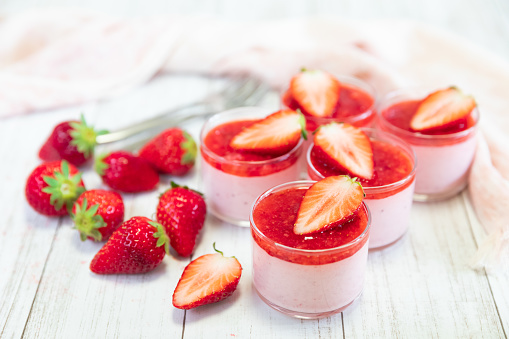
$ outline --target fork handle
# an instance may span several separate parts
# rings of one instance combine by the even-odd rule
[[[164,112],[154,117],[144,121],[130,125],[121,129],[101,135],[97,136],[96,143],[100,145],[123,140],[135,135],[160,126],[174,126],[191,118],[206,114],[209,110],[208,109],[209,105],[202,103],[188,103],[190,104],[185,104]]]

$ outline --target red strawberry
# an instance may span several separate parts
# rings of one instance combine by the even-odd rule
[[[219,253],[211,254],[207,254],[199,257],[187,265],[178,283],[173,295],[173,304],[176,308],[185,309],[191,309],[203,305],[218,302],[230,296],[235,290],[239,282],[243,268],[235,257],[224,257],[222,252],[215,249],[215,242],[214,244],[214,250]]]
[[[306,192],[299,208],[297,219],[294,228],[294,233],[301,235],[319,232],[338,226],[346,221],[358,210],[361,205],[364,195],[361,184],[355,180],[347,176],[332,176],[321,180],[312,185]]]
[[[85,191],[85,187],[81,178],[81,174],[76,167],[64,160],[44,163],[34,169],[27,179],[25,191],[28,203],[39,213],[50,216],[57,216],[66,215],[79,195]]]
[[[114,189],[125,192],[135,192],[148,191],[154,189],[159,182],[159,176],[156,170],[144,159],[125,151],[117,151],[100,157],[96,159],[95,168],[96,172],[101,176],[105,184]]]
[[[455,87],[450,88],[437,91],[431,94],[422,101],[412,119],[410,123],[411,128],[416,131],[423,131],[437,128],[438,127],[444,127],[468,116],[475,107],[476,103],[473,97],[463,94],[460,90]]]
[[[158,170],[164,173],[175,175],[185,175],[194,165],[197,152],[197,147],[195,142],[189,134],[179,128],[172,128],[164,131],[144,145],[140,151],[139,156],[145,159],[153,165]]]
[[[314,137],[315,148],[317,155],[322,157],[324,161],[332,166],[348,172],[353,176],[360,177],[364,179],[371,179],[374,172],[374,164],[372,146],[369,137],[361,130],[349,124],[330,123],[330,124],[322,126],[318,129]]]
[[[125,222],[115,231],[104,245],[94,257],[90,265],[90,270],[95,273],[100,274],[115,274],[124,273],[129,274],[144,273],[155,269],[162,261],[166,253],[169,252],[168,244],[169,240],[164,230],[163,226],[145,217],[133,217]]]
[[[63,122],[57,125],[39,151],[39,157],[45,161],[53,161],[63,159],[76,166],[80,166],[93,156],[94,148],[96,144],[96,136],[107,133],[107,131],[95,131],[92,127],[87,125],[83,116],[81,116],[81,121],[69,121]]]
[[[73,210],[71,217],[75,224],[75,228],[79,231],[82,242],[88,238],[96,241],[107,240],[111,235],[119,226],[123,222],[124,214],[124,205],[121,195],[115,192],[103,190],[91,190],[83,193],[74,204]]]
[[[241,132],[234,136],[230,143],[230,147],[237,150],[248,151],[266,154],[281,155],[287,153],[296,146],[300,139],[301,134],[306,139],[305,120],[303,114],[290,110],[280,110],[244,129]]]
[[[191,255],[195,246],[196,238],[204,223],[206,212],[206,204],[201,194],[186,187],[182,187],[172,182],[172,188],[163,193],[160,197],[156,212],[156,220],[164,226],[169,237],[171,245],[179,255],[186,257]]]
[[[340,83],[335,77],[330,74],[320,70],[307,70],[303,69],[302,72],[292,78],[290,84],[290,91],[293,98],[306,113],[313,116],[322,117],[331,117],[339,101],[340,87]]]

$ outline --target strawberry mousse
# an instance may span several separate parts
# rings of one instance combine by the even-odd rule
[[[326,72],[318,70],[304,70],[292,78],[289,88],[284,93],[282,99],[283,105],[294,110],[300,110],[306,117],[306,129],[311,132],[320,126],[334,121],[339,122],[347,122],[355,126],[368,126],[372,124],[376,115],[375,106],[375,101],[376,95],[374,89],[369,85],[358,79],[346,76],[336,77]]]
[[[388,95],[380,104],[378,124],[380,129],[396,135],[411,145],[419,162],[416,174],[414,201],[433,201],[445,199],[454,196],[466,187],[468,174],[474,156],[476,145],[475,137],[479,115],[475,102],[472,98],[461,93],[458,89],[453,87],[429,93],[429,91],[415,90],[396,91]]]
[[[249,216],[251,206],[257,197],[268,189],[282,183],[299,179],[300,172],[297,161],[302,151],[302,132],[304,121],[302,114],[289,110],[284,110],[274,113],[262,108],[246,107],[234,109],[214,115],[204,124],[201,134],[201,157],[202,187],[209,210],[217,217],[232,224],[249,227]]]
[[[366,195],[364,201],[370,210],[372,223],[369,245],[370,249],[381,249],[394,243],[404,235],[408,229],[410,222],[410,213],[415,184],[416,162],[414,153],[409,145],[399,138],[378,130],[365,128],[359,129],[347,124],[333,124],[322,127],[314,138],[319,138],[323,135],[317,142],[318,145],[312,144],[307,153],[307,167],[309,179],[320,180],[326,177],[345,174],[358,177]],[[327,153],[338,153],[344,156],[349,155],[347,159],[338,159],[344,164],[331,162]],[[367,151],[358,146],[367,141],[371,149]],[[364,137],[359,140],[350,132],[357,133]],[[352,149],[359,156],[350,159]],[[347,143],[348,138],[353,138],[354,146]],[[357,164],[364,165],[355,167],[347,161],[353,161]],[[369,174],[363,173],[365,167],[371,168]],[[367,153],[371,155],[365,159],[361,158]],[[323,145],[331,143],[333,148]],[[367,160],[368,164],[362,164]],[[328,137],[329,133],[333,137]]]
[[[315,221],[325,214],[322,207],[328,208],[327,199],[319,196],[320,204],[312,199],[310,203],[306,203],[310,192],[319,184],[311,181],[300,181],[283,184],[269,190],[259,197],[254,204],[250,218],[253,241],[253,285],[263,301],[273,308],[285,314],[296,317],[310,319],[328,316],[342,311],[361,295],[363,288],[364,275],[367,262],[370,218],[368,209],[362,201],[362,187],[347,176],[326,178],[334,181],[343,180],[348,185],[357,186],[360,194],[357,198],[357,204],[353,208],[327,220],[327,226],[315,230]],[[344,194],[339,198],[334,194],[342,190],[334,183],[324,183],[322,190],[332,188],[328,193],[332,201],[345,202]],[[310,205],[317,207],[315,211],[308,211]],[[338,211],[338,206],[330,210]],[[345,205],[351,205],[349,200]]]

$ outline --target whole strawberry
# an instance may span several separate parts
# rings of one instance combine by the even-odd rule
[[[96,144],[96,136],[107,133],[106,131],[95,131],[92,126],[88,126],[83,116],[81,116],[81,121],[69,121],[63,122],[57,125],[39,151],[39,157],[45,161],[66,160],[76,166],[80,166],[93,156],[94,148]]]
[[[150,162],[155,168],[164,173],[175,175],[185,175],[194,165],[197,152],[197,147],[195,142],[189,134],[179,128],[172,128],[162,132],[143,146],[138,155]]]
[[[191,255],[193,251],[198,233],[202,228],[204,223],[206,212],[206,204],[201,194],[186,187],[182,187],[172,182],[172,188],[163,193],[160,197],[156,212],[156,220],[164,226],[169,237],[171,245],[179,255],[186,257]]]
[[[130,274],[144,273],[152,270],[158,266],[169,251],[168,239],[163,226],[145,217],[133,217],[122,224],[111,236],[105,244],[94,257],[90,265],[90,270],[95,273],[100,274],[117,274],[121,273]]]
[[[117,192],[102,190],[89,190],[80,195],[74,204],[71,216],[75,224],[75,228],[79,231],[81,240],[84,241],[88,238],[92,240],[99,241],[108,239],[111,235],[119,226],[123,222],[124,214],[124,204],[121,196]]]
[[[192,261],[185,269],[178,283],[173,295],[172,302],[175,307],[181,309],[191,309],[203,305],[218,302],[232,295],[238,285],[242,272],[242,268],[236,257],[224,257],[222,252],[217,250],[214,242],[214,250],[219,253],[203,255]]]
[[[85,191],[84,185],[81,179],[81,174],[76,167],[64,160],[44,163],[35,168],[29,176],[26,183],[25,192],[28,203],[39,213],[49,216],[57,216],[66,215],[79,195]]]
[[[101,176],[105,184],[114,189],[125,192],[135,192],[148,191],[154,189],[159,182],[159,176],[156,170],[144,159],[125,151],[117,151],[100,157],[96,160],[95,167],[96,172]]]

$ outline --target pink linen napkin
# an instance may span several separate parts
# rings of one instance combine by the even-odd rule
[[[52,10],[26,12],[0,19],[0,118],[110,97],[129,90],[146,82],[160,72],[197,72],[209,75],[247,73],[260,77],[276,87],[282,88],[301,67],[326,69],[337,74],[353,75],[371,83],[381,95],[398,88],[415,84],[437,88],[454,85],[475,96],[481,112],[481,122],[487,138],[480,137],[478,150],[471,173],[469,186],[472,203],[480,220],[489,234],[475,259],[475,267],[493,267],[507,252],[509,241],[509,200],[509,154],[504,149],[504,139],[509,133],[509,114],[504,114],[509,102],[505,87],[509,82],[509,63],[450,33],[411,22],[335,21],[313,19],[255,23],[225,22],[206,17],[162,17],[121,19],[84,11]]]

